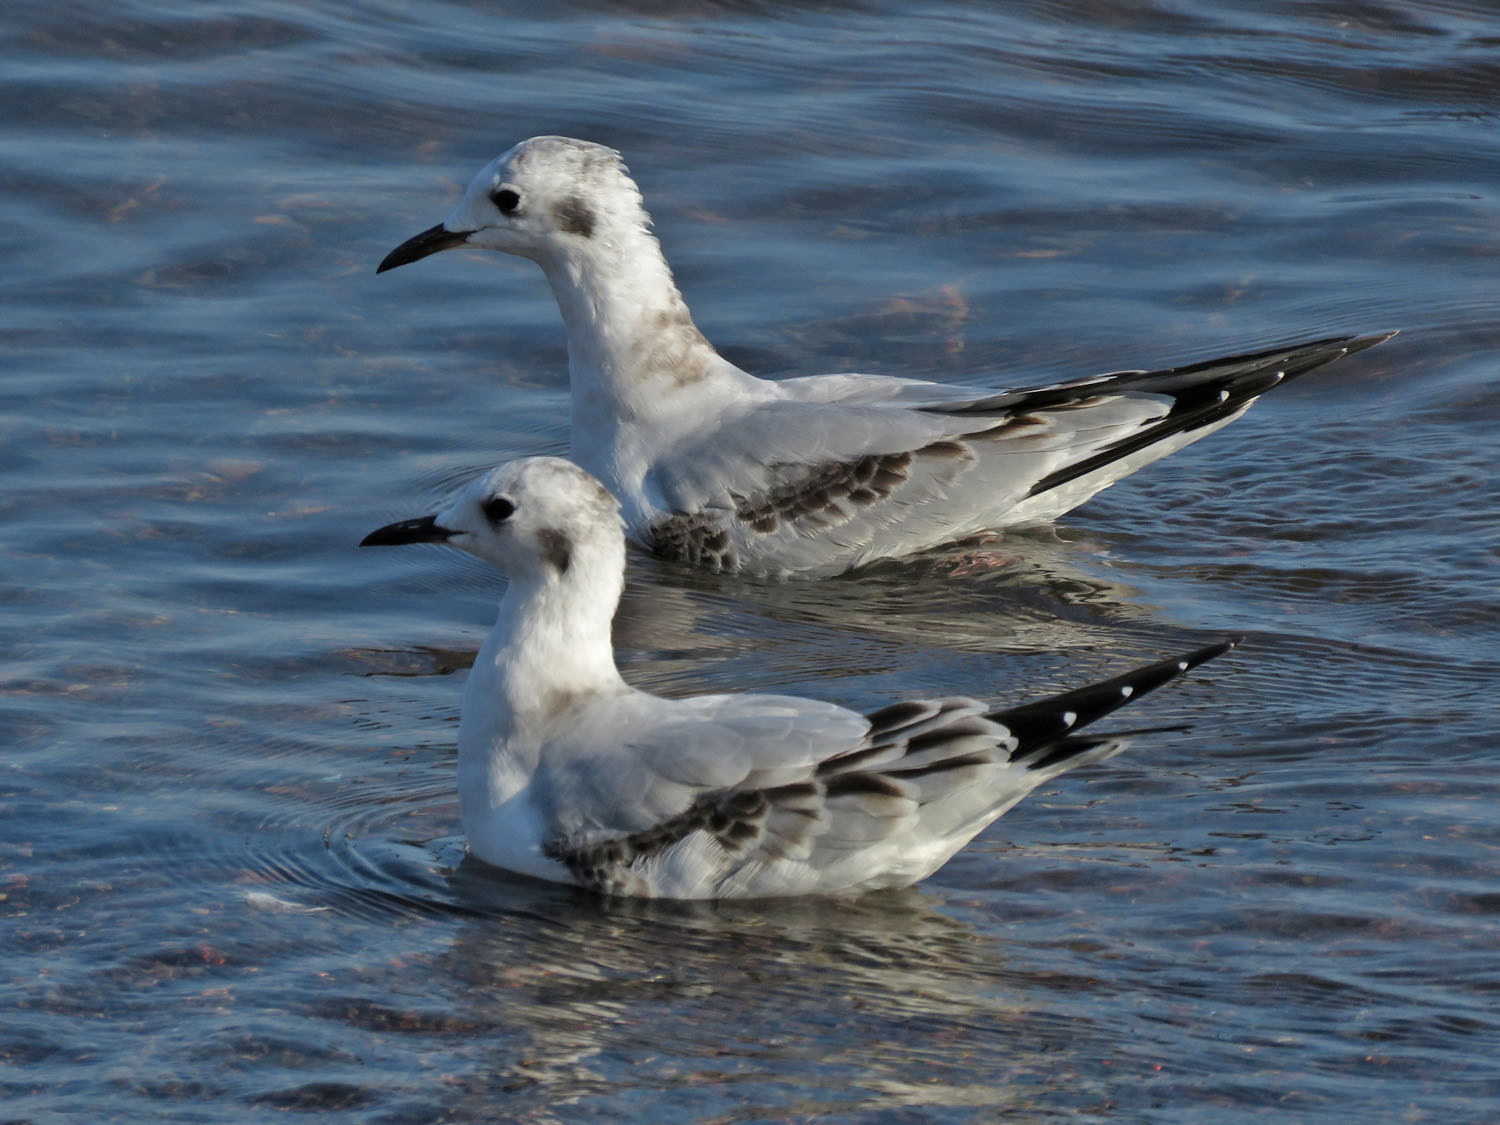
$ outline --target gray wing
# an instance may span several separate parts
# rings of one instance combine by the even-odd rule
[[[1083,735],[1079,729],[1234,646],[1231,640],[1079,690],[1008,710],[990,710],[968,698],[900,702],[865,716],[824,704],[780,697],[720,696],[684,701],[681,711],[627,745],[644,784],[621,785],[621,769],[594,798],[623,812],[610,828],[599,821],[558,833],[544,844],[544,853],[566,865],[579,883],[613,893],[683,897],[765,896],[858,890],[910,883],[928,874],[1037,785],[1067,770],[1115,753],[1121,734]]]
[[[664,883],[712,887],[724,874],[718,867],[725,854],[750,849],[750,825],[754,824],[754,854],[767,858],[795,850],[805,838],[807,825],[821,815],[807,800],[817,794],[807,787],[821,761],[862,744],[870,724],[863,716],[835,705],[799,698],[765,695],[721,695],[669,700],[640,693],[585,714],[549,744],[532,783],[537,804],[550,812],[545,854],[566,864],[580,883],[618,893],[704,897]],[[673,855],[672,870],[662,871],[663,856]]]
[[[563,835],[597,832],[616,835],[648,829],[683,812],[704,793],[773,786],[805,777],[820,760],[859,745],[869,725],[861,715],[838,706],[809,699],[771,695],[707,695],[676,701],[634,691],[629,696],[609,698],[575,716],[570,727],[549,739],[534,782],[547,806],[556,810],[553,829]]]
[[[889,545],[942,537],[949,497],[962,480],[973,476],[974,453],[953,437],[973,425],[898,407],[813,403],[784,399],[755,405],[718,420],[714,429],[661,453],[646,480],[646,493],[662,515],[648,531],[648,544],[656,552],[716,569],[761,572],[835,572],[880,553]]]
[[[846,375],[787,380],[779,400],[755,404],[721,419],[715,429],[664,451],[647,477],[647,493],[662,514],[644,536],[654,551],[715,569],[773,573],[831,574],[882,557],[903,555],[1003,526],[1048,521],[1124,475],[1237,418],[1263,391],[1324,363],[1382,341],[1387,336],[1340,337],[1160,371],[1119,372],[1043,387],[1003,392],[964,390],[910,380]]]

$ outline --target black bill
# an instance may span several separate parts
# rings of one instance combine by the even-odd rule
[[[449,230],[441,223],[409,239],[390,252],[377,267],[377,274],[421,259],[435,253],[463,245],[471,232]]]
[[[400,521],[386,525],[371,532],[360,543],[360,547],[400,545],[429,542],[444,542],[453,535],[454,531],[437,525],[434,515]]]

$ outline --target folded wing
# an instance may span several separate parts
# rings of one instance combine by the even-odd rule
[[[662,453],[647,478],[647,491],[662,515],[643,535],[654,551],[719,570],[812,575],[834,573],[881,557],[899,556],[994,529],[1052,520],[1114,481],[1230,422],[1273,386],[1339,357],[1389,339],[1388,335],[1339,337],[1169,369],[1112,373],[1050,386],[1003,392],[969,391],[899,379],[844,375],[789,380],[779,385],[784,397],[746,406],[717,420],[712,431],[694,435]]]
[[[826,704],[774,696],[714,696],[669,705],[680,710],[630,737],[631,764],[588,792],[573,784],[572,800],[584,799],[594,813],[563,827],[544,844],[544,853],[566,865],[579,883],[611,893],[679,897],[749,897],[853,891],[908,884],[928,874],[1033,788],[1069,769],[1117,753],[1123,734],[1079,734],[1083,727],[1234,646],[1230,640],[1038,703],[997,711],[966,697],[908,701],[863,716]]]

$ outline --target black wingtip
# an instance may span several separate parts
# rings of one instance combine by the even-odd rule
[[[1095,393],[1138,391],[1172,396],[1173,406],[1158,422],[1110,443],[1089,456],[1063,466],[1037,481],[1027,493],[1028,498],[1055,489],[1179,434],[1201,429],[1241,412],[1268,390],[1342,357],[1373,347],[1397,335],[1396,330],[1362,336],[1338,336],[1155,371],[1123,373],[1093,386]],[[1036,394],[1043,397],[1057,392],[1044,389]]]
[[[1223,655],[1242,644],[1245,639],[1243,635],[1235,635],[1196,650],[1180,658],[1178,662],[1187,664],[1183,671],[1188,670]]]
[[[1208,386],[1232,385],[1246,376],[1279,369],[1287,380],[1343,357],[1368,349],[1386,341],[1398,334],[1398,329],[1364,335],[1342,335],[1282,344],[1252,352],[1219,357],[1135,375],[1125,375],[1123,381],[1145,384],[1171,379],[1181,381],[1190,376],[1208,376]],[[1166,393],[1173,393],[1169,385],[1159,389]]]
[[[1381,344],[1393,338],[1399,334],[1400,330],[1396,329],[1354,338],[1347,344],[1345,354],[1353,354]]]
[[[1192,729],[1188,724],[1175,724],[1134,728],[1066,737],[1048,744],[1041,752],[1026,763],[1028,770],[1044,770],[1074,761],[1088,752],[1104,746],[1117,746],[1125,740],[1147,735],[1170,733],[1183,733]]]
[[[1230,651],[1243,641],[1243,637],[1234,635],[1178,657],[1156,662],[1101,682],[1032,703],[990,713],[987,717],[1005,726],[1018,741],[1011,760],[1033,754],[1063,740],[1076,741],[1070,737],[1086,726],[1193,669]],[[1074,756],[1070,754],[1048,755],[1028,764],[1042,769],[1054,761]]]

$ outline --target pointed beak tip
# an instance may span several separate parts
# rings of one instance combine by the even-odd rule
[[[377,274],[417,261],[432,254],[464,245],[472,231],[452,231],[440,223],[402,243],[386,255],[377,266]]]

